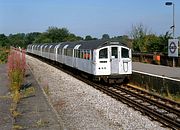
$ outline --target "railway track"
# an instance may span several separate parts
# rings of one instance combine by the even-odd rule
[[[180,104],[174,102],[168,99],[165,99],[156,95],[134,88],[132,90],[132,86],[126,85],[123,86],[119,87],[119,86],[116,88],[110,88],[110,89],[115,92],[112,92],[118,96],[118,100],[121,100],[134,108],[141,111],[144,114],[149,116],[155,120],[162,123],[164,125],[169,127],[173,129],[180,129]]]
[[[111,87],[97,83],[94,82],[88,79],[84,78],[76,73],[76,74],[73,73],[67,69],[65,69],[65,70],[58,66],[59,65],[52,64],[52,62],[47,62],[51,65],[69,74],[99,90],[108,95],[116,99],[117,100],[122,102],[132,107],[137,110],[142,112],[142,113],[163,124],[164,126],[169,127],[173,129],[180,129],[180,103],[175,102],[173,101],[148,92],[134,87],[130,85],[116,85],[112,87]]]

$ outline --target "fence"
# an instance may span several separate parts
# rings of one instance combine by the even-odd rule
[[[166,55],[156,53],[152,54],[138,53],[134,53],[132,54],[133,60],[132,58],[133,62],[139,62],[148,63],[167,66],[171,66],[172,68],[173,64],[173,58],[171,57],[169,57]],[[176,67],[180,67],[180,55],[179,57],[175,57],[175,65]]]

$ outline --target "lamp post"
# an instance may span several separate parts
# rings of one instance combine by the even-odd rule
[[[172,2],[166,2],[165,5],[169,6],[173,6],[173,25],[169,28],[173,29],[173,38],[175,38],[175,4]]]
[[[168,6],[173,6],[173,25],[169,28],[173,29],[173,40],[175,37],[175,4],[172,2],[166,2],[165,5]],[[173,56],[173,67],[175,67],[175,58]]]

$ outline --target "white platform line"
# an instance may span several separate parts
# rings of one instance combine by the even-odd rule
[[[164,76],[153,74],[148,73],[134,70],[132,71],[134,72],[147,75],[155,77],[157,77],[161,78],[175,81],[180,82],[180,80],[178,79],[176,79]]]

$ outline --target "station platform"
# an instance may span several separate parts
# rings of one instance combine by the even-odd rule
[[[137,86],[153,93],[156,93],[162,95],[162,96],[167,95],[173,97],[180,97],[180,68],[178,67],[171,67],[159,65],[147,64],[148,63],[133,62],[132,64],[133,72],[131,76],[130,77],[130,84]]]
[[[171,67],[159,65],[147,64],[148,63],[133,62],[132,64],[133,72],[139,73],[152,76],[156,77],[163,78],[171,80],[178,81],[180,82],[180,68],[178,67]]]

